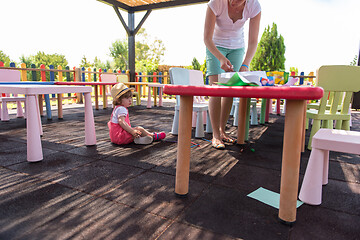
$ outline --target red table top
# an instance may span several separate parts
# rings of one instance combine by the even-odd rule
[[[114,85],[118,82],[55,82],[55,85]]]
[[[171,95],[203,96],[228,97],[258,98],[280,99],[303,100],[314,100],[319,99],[324,95],[324,90],[320,87],[292,86],[275,86],[253,87],[249,86],[241,87],[213,86],[199,86],[177,85],[165,85],[164,88],[164,93]]]

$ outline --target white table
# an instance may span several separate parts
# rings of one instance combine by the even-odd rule
[[[0,85],[0,92],[5,93],[20,94],[24,94],[26,98],[27,129],[27,160],[30,162],[42,161],[43,155],[41,141],[42,129],[39,111],[39,106],[36,101],[37,95],[44,94],[52,94],[75,93],[84,93],[85,105],[85,145],[91,146],[96,144],[96,139],[95,128],[91,97],[92,88],[88,86],[69,86],[47,85],[22,85]]]

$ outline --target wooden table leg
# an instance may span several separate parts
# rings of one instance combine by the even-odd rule
[[[299,175],[301,151],[302,143],[301,143],[303,131],[302,124],[303,126],[304,108],[304,100],[287,100],[285,118],[282,162],[281,179],[280,194],[279,219],[288,224],[294,223],[296,220],[296,209],[298,190]]]
[[[62,100],[62,94],[58,94],[57,98],[58,102],[58,119],[63,119],[63,115]]]
[[[39,104],[40,115],[43,116],[44,115],[43,110],[43,96],[41,93],[38,97],[38,103],[39,101],[38,105]]]
[[[35,162],[40,161],[43,159],[43,154],[40,135],[40,127],[41,123],[39,110],[37,107],[37,99],[35,95],[26,95],[26,109],[27,119],[26,123],[27,127],[27,161],[31,162]]]
[[[102,86],[103,96],[102,94],[103,98],[103,109],[106,109],[107,107],[107,101],[106,90],[106,86],[104,85]]]
[[[84,93],[85,105],[85,145],[89,146],[94,145],[96,145],[96,137],[94,119],[92,106],[91,97],[91,93]]]
[[[176,166],[176,172],[175,193],[180,196],[184,196],[187,195],[189,186],[189,172],[190,168],[191,140],[192,120],[193,100],[193,96],[180,96],[180,101],[179,122],[182,124],[179,124],[178,141],[177,159]]]
[[[95,97],[95,109],[98,110],[99,110],[99,98],[98,94],[99,90],[98,92],[98,87],[96,84],[94,87],[95,93],[94,91]]]
[[[237,139],[237,144],[245,144],[245,136],[246,122],[247,98],[240,98],[239,101],[238,120]]]
[[[301,151],[304,152],[305,150],[305,139],[306,131],[305,127],[306,119],[307,103],[307,101],[304,101],[304,104],[303,109],[304,107],[303,114],[303,120],[302,129],[303,127],[302,132],[302,146]]]

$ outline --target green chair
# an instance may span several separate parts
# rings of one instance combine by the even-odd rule
[[[328,98],[326,108],[326,110],[330,110],[331,104],[330,104],[333,100],[334,96],[334,92],[332,92],[328,94]],[[319,101],[312,103],[308,103],[307,105],[307,109],[317,109],[318,111],[320,104],[320,102]],[[341,111],[342,106],[340,105],[339,104],[337,108],[339,112],[340,111]],[[344,96],[340,96],[341,99]]]
[[[350,124],[351,114],[349,111],[351,100],[354,92],[360,91],[360,66],[336,65],[331,66],[322,66],[317,71],[317,81],[316,86],[322,87],[324,90],[324,94],[320,101],[318,109],[308,109],[306,112],[306,128],[308,125],[309,119],[313,119],[309,142],[308,143],[308,149],[311,150],[312,136],[321,128],[326,128],[333,129],[333,121],[336,121],[335,129],[350,130]],[[341,110],[339,111],[339,106],[341,106]],[[329,98],[330,94],[332,98]]]

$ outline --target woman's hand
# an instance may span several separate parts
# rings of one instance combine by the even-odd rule
[[[226,72],[232,72],[234,71],[233,66],[230,61],[230,60],[224,57],[224,59],[223,57],[220,61],[220,65],[221,69],[222,69]]]

